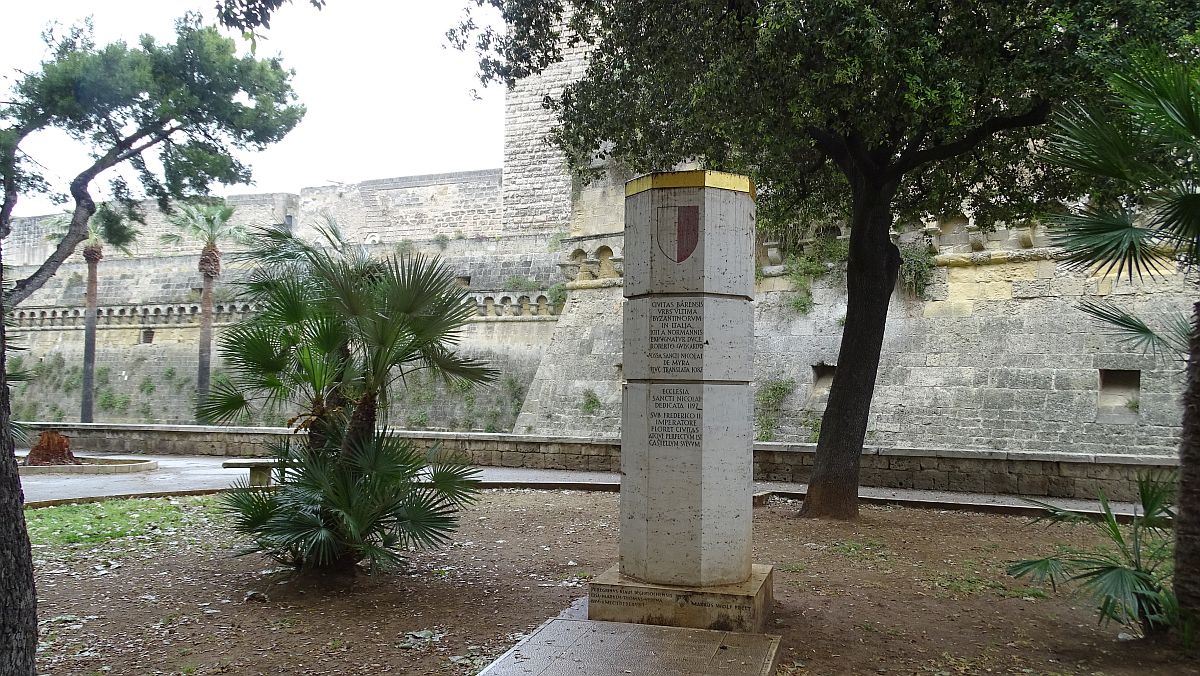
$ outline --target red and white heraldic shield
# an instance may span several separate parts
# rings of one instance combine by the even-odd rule
[[[699,238],[699,206],[684,206],[660,207],[658,211],[657,236],[658,247],[665,256],[676,263],[682,263],[692,255],[697,247]]]

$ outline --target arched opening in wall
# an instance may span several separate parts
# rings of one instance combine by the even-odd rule
[[[145,344],[149,344],[153,343],[154,335],[154,330],[147,328],[142,331],[140,343]]]
[[[1097,400],[1096,422],[1123,424],[1134,424],[1138,422],[1140,409],[1140,370],[1106,369],[1099,369],[1099,392]]]
[[[830,365],[822,362],[812,366],[812,385],[806,405],[808,409],[820,409],[824,407],[828,400],[829,393],[836,370],[836,365]]]
[[[586,252],[582,249],[575,249],[570,256],[570,261],[577,263],[582,263],[586,260],[587,256]]]
[[[612,249],[607,246],[601,246],[596,251],[596,257],[599,262],[599,278],[612,278],[617,277],[616,271],[612,260],[614,255]]]

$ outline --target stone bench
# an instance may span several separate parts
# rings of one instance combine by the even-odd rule
[[[250,468],[249,483],[252,486],[271,486],[273,471],[280,464],[274,459],[231,459],[222,462],[222,468]]]

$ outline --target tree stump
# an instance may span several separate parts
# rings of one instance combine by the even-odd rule
[[[70,448],[69,438],[54,431],[42,431],[37,442],[31,449],[25,463],[27,465],[52,465],[83,464],[75,458]]]

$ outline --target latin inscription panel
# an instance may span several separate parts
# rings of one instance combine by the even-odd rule
[[[624,376],[632,380],[690,381],[712,380],[749,381],[752,376],[753,350],[746,347],[753,344],[753,305],[741,298],[666,295],[627,299],[624,309]]]
[[[704,332],[704,303],[702,298],[669,298],[649,298],[648,325],[648,367],[651,374],[655,374],[699,377],[703,372],[705,337]]]
[[[702,386],[680,386],[655,386],[650,388],[650,403],[648,413],[648,447],[673,447],[700,448],[703,436],[703,393]]]

